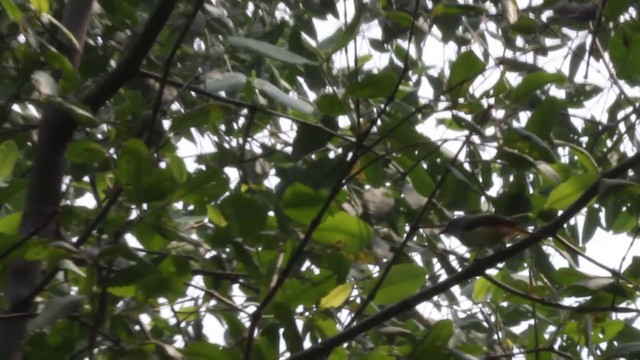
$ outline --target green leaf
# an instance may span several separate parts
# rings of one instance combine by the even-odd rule
[[[308,276],[305,282],[295,279],[290,279],[286,281],[276,298],[278,303],[286,304],[292,308],[294,308],[299,305],[311,306],[317,304],[319,300],[336,287],[336,276],[325,271],[317,275]]]
[[[586,102],[601,94],[603,90],[603,88],[597,85],[586,83],[582,84],[576,84],[569,88],[566,92],[566,101],[569,106],[577,108],[583,108]]]
[[[618,20],[618,16],[619,17],[626,12],[629,11],[632,0],[618,0],[614,1],[607,1],[604,10],[604,17],[605,21],[610,22]]]
[[[633,342],[629,343],[616,344],[616,346],[609,348],[601,354],[601,359],[629,359],[640,358],[640,342]],[[613,1],[614,4],[617,1]]]
[[[131,139],[124,145],[123,149],[118,158],[117,165],[117,173],[118,179],[122,184],[125,190],[131,192],[139,191],[143,182],[143,178],[149,175],[155,168],[155,163],[144,142],[138,139]]]
[[[369,225],[357,217],[343,211],[341,211],[330,216],[320,224],[312,236],[314,240],[320,243],[337,247],[347,252],[357,252],[363,249],[372,242],[373,232]]]
[[[550,181],[555,185],[559,184],[562,180],[562,177],[547,163],[543,161],[537,161],[536,160],[535,165],[536,170]]]
[[[267,222],[268,217],[265,205],[254,196],[248,194],[234,193],[223,199],[220,204],[219,208],[229,225],[229,228],[233,235],[244,238],[251,238],[255,236],[263,230]]]
[[[560,102],[556,97],[550,96],[543,100],[540,104],[537,105],[531,117],[528,121],[525,127],[526,130],[536,135],[543,140],[547,141],[551,139],[551,134],[557,125],[558,124],[562,109]]]
[[[338,29],[318,44],[317,49],[323,56],[327,58],[345,47],[355,38],[358,33],[364,12],[362,6],[357,7],[354,16],[344,29]]]
[[[385,16],[401,26],[407,29],[411,28],[413,22],[413,18],[411,15],[404,11],[390,11],[385,13]]]
[[[521,16],[515,23],[511,25],[511,29],[515,34],[528,35],[535,35],[538,31],[538,22],[535,20],[525,16]],[[509,1],[511,0],[506,0]]]
[[[77,295],[67,295],[69,296],[55,297],[49,300],[45,305],[43,310],[39,313],[37,317],[31,320],[28,325],[29,331],[33,331],[39,329],[52,325],[56,321],[65,317],[77,309],[82,303],[85,297]]]
[[[557,143],[569,147],[569,150],[575,155],[579,162],[586,171],[591,174],[599,174],[599,169],[598,165],[596,161],[587,150],[575,144],[571,143],[561,142]]]
[[[0,218],[0,233],[7,235],[14,235],[19,233],[19,228],[22,217],[22,212],[14,212]]]
[[[16,143],[12,140],[8,140],[0,144],[0,181],[4,181],[11,177],[13,173],[14,168],[17,161],[20,157],[20,151]]]
[[[432,327],[428,331],[423,338],[418,341],[418,344],[412,353],[406,358],[409,360],[432,359],[451,359],[452,357],[448,344],[454,333],[453,321],[449,320],[440,320]]]
[[[514,128],[509,128],[504,137],[504,146],[516,150],[529,156],[534,160],[541,160],[548,163],[557,163],[554,152],[544,141],[534,134],[524,129],[512,127]]]
[[[568,335],[572,338],[579,344],[583,346],[591,346],[591,344],[598,344],[609,340],[613,338],[624,328],[625,324],[623,320],[611,319],[607,319],[598,323],[593,322],[590,314],[585,314],[584,322],[570,321],[565,327],[562,333]]]
[[[340,307],[349,297],[353,289],[353,285],[349,283],[345,283],[339,285],[333,289],[329,293],[320,300],[319,307],[320,309],[335,308]]]
[[[173,175],[177,181],[181,183],[185,181],[188,177],[188,172],[185,165],[184,160],[174,153],[167,154],[168,162],[168,167]]]
[[[423,196],[427,197],[431,195],[435,188],[435,183],[424,168],[420,165],[416,166],[415,161],[410,159],[406,157],[398,157],[394,159],[403,170],[408,171],[408,176],[411,181],[413,186],[418,193]]]
[[[22,20],[22,13],[13,1],[14,0],[0,0],[0,4],[7,12],[14,22],[20,23]]]
[[[391,304],[401,300],[417,292],[424,284],[427,271],[424,267],[413,264],[399,264],[392,267],[375,297],[375,302],[381,305]]]
[[[205,81],[205,89],[210,92],[218,92],[222,91],[229,92],[236,92],[243,89],[248,80],[247,76],[241,73],[233,72],[229,72],[221,73],[217,72],[213,72],[208,74]]]
[[[481,15],[487,13],[488,11],[486,8],[480,5],[463,4],[455,3],[438,3],[433,9],[431,13],[432,17],[443,15]]]
[[[240,37],[231,36],[226,39],[232,45],[238,47],[247,49],[255,52],[275,60],[298,65],[312,64],[313,62],[301,56],[279,47],[259,40]]]
[[[334,137],[333,133],[318,126],[314,126],[304,123],[299,123],[297,126],[297,130],[292,149],[292,155],[294,159],[298,160],[308,155],[325,148],[325,147]],[[337,119],[324,116],[322,119],[321,124],[326,126],[327,128],[336,130],[338,127]]]
[[[620,179],[600,179],[599,185],[598,194],[601,198],[617,194],[624,190],[623,197],[630,193],[626,190],[630,190],[634,195],[640,193],[640,185],[636,182]]]
[[[49,1],[47,0],[30,0],[30,2],[37,12],[40,14],[49,12]]]
[[[593,184],[598,178],[596,174],[581,174],[573,176],[553,189],[549,195],[544,207],[548,209],[561,210],[565,210]]]
[[[66,150],[65,157],[71,162],[89,164],[95,164],[99,162],[107,156],[106,150],[98,143],[92,140],[86,139],[81,140],[77,140],[70,143]]]
[[[585,214],[584,224],[582,228],[582,233],[581,240],[582,244],[586,244],[588,241],[592,239],[595,234],[596,230],[600,227],[600,210],[596,207],[588,207],[586,210],[586,216]]]
[[[181,351],[185,358],[191,360],[205,360],[218,359],[241,360],[241,356],[229,348],[225,348],[222,346],[205,341],[190,341]]]
[[[459,55],[454,62],[451,68],[451,71],[449,79],[449,87],[453,99],[456,99],[462,97],[467,94],[470,86],[477,76],[481,74],[486,69],[486,65],[471,49]]]
[[[516,103],[524,103],[533,93],[549,84],[555,83],[556,84],[563,84],[566,80],[565,75],[558,73],[549,73],[542,71],[528,74],[517,87],[513,91],[511,95],[512,101]]]
[[[473,287],[472,296],[473,301],[477,303],[482,302],[488,299],[492,294],[495,287],[494,285],[484,278],[480,277],[475,282]]]
[[[292,109],[297,110],[306,114],[312,114],[314,110],[314,106],[309,103],[295,98],[285,93],[275,86],[268,82],[264,80],[260,79],[255,79],[254,82],[256,89],[263,91],[264,93],[275,101],[287,107]]]
[[[211,205],[207,205],[207,213],[209,221],[213,224],[220,227],[224,227],[228,226],[228,223],[219,209]]]
[[[636,83],[640,74],[640,25],[618,27],[611,41],[609,47],[609,51],[610,57],[615,69],[618,78]]]
[[[83,126],[88,128],[92,128],[100,125],[101,121],[97,118],[88,110],[84,108],[84,105],[80,105],[72,104],[62,100],[58,99],[51,99],[52,102],[56,103],[68,111],[71,115],[78,125]]]
[[[301,183],[294,183],[285,190],[282,201],[283,212],[292,219],[304,225],[308,225],[318,212],[325,201],[327,196],[324,192],[317,191]]]
[[[169,169],[162,169],[158,168],[146,145],[140,139],[131,139],[125,145],[118,159],[116,175],[121,184],[126,195],[132,201],[140,203],[160,200],[166,197],[176,189],[177,181]]]
[[[637,227],[638,223],[637,220],[637,216],[628,212],[621,212],[615,219],[611,227],[612,233],[617,234],[624,233],[628,232]]]
[[[375,74],[366,74],[361,80],[349,84],[346,89],[346,95],[356,97],[362,99],[385,98],[391,95],[397,85],[397,76],[393,72],[387,71],[383,71]]]
[[[569,286],[573,284],[590,278],[589,276],[583,273],[576,269],[572,268],[560,268],[553,274],[554,280],[558,283],[562,285]]]
[[[328,116],[335,117],[342,115],[347,114],[348,111],[347,106],[336,94],[330,93],[328,94],[324,94],[318,97],[316,101],[316,108],[324,114]]]

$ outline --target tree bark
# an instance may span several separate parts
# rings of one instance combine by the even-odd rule
[[[54,106],[48,106],[43,109],[38,131],[38,139],[35,148],[34,159],[28,180],[27,193],[20,229],[21,235],[35,234],[40,237],[53,239],[58,238],[60,233],[56,221],[56,215],[61,199],[61,189],[65,166],[64,152],[76,127],[74,120],[68,113]],[[6,268],[6,279],[5,294],[9,303],[8,315],[30,312],[33,307],[33,293],[40,281],[41,263],[36,261],[16,260]],[[59,51],[66,56],[77,69],[79,64],[93,5],[93,0],[69,0],[65,6],[62,23],[75,38],[78,48],[60,32],[57,37]],[[27,316],[20,316],[0,320],[0,355],[1,359],[19,360],[23,358],[22,344],[27,334]]]
[[[61,189],[65,166],[64,152],[77,126],[70,115],[59,108],[47,107],[43,112],[38,131],[38,143],[36,147],[32,169],[28,180],[27,195],[20,230],[23,236],[33,233],[41,237],[50,238],[58,238],[60,233],[56,220],[57,211],[61,200]],[[41,263],[31,261],[19,260],[10,264],[6,272],[5,294],[11,307],[7,312],[8,317],[0,318],[0,360],[21,360],[23,356],[22,344],[27,334],[27,316],[20,316],[33,307],[33,300],[40,288]],[[128,81],[137,75],[144,60],[173,11],[179,0],[162,0],[157,2],[155,9],[149,16],[144,28],[122,57],[116,67],[79,99],[94,112],[101,107]],[[75,37],[80,49],[75,48],[62,34],[58,36],[60,52],[66,55],[76,68],[79,63],[94,0],[68,0],[63,17],[63,24]]]

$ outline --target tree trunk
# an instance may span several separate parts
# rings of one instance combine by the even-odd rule
[[[45,238],[60,238],[56,217],[61,198],[61,188],[65,165],[64,152],[76,127],[74,120],[67,112],[53,106],[47,106],[42,112],[34,158],[28,181],[27,194],[20,229],[21,236],[32,234]],[[41,266],[40,262],[21,260],[16,260],[7,267],[5,294],[9,303],[8,315],[16,315],[29,312],[33,307],[34,290],[37,290],[40,279]],[[94,0],[69,0],[65,8],[62,23],[74,37],[81,49],[77,49],[62,33],[58,35],[58,51],[65,55],[76,68],[79,63]],[[5,359],[18,360],[23,358],[22,344],[27,334],[27,325],[28,317],[24,315],[0,320],[0,358]]]

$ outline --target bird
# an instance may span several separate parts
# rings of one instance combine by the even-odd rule
[[[485,214],[466,215],[457,217],[451,220],[439,233],[454,236],[464,245],[469,248],[479,248],[496,247],[503,244],[519,234],[529,233],[517,221],[505,216],[485,213]]]

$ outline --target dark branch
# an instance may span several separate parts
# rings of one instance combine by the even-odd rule
[[[293,355],[289,360],[300,359],[313,359],[325,355],[334,348],[383,323],[402,313],[411,309],[421,303],[450,289],[460,283],[481,275],[487,270],[523,251],[542,240],[555,234],[571,219],[579,213],[599,192],[601,180],[618,178],[634,167],[640,165],[640,154],[639,152],[617,166],[602,174],[599,180],[595,181],[578,199],[553,221],[533,232],[522,240],[508,247],[485,258],[478,259],[468,267],[440,282],[424,289],[414,295],[384,309],[377,314],[372,316],[334,336],[320,343]]]

